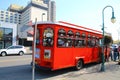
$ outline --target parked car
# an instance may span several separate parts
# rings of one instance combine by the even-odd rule
[[[0,49],[0,54],[1,56],[5,56],[9,54],[17,54],[22,55],[27,52],[26,51],[26,50],[24,46],[18,45],[14,45],[16,46],[11,46],[5,49]]]

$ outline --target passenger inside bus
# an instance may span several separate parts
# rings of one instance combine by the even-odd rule
[[[65,39],[63,38],[58,38],[58,45],[59,47],[62,46],[60,47],[64,46],[65,48]]]
[[[53,30],[49,28],[48,28],[44,31],[44,35],[43,44],[45,46],[52,46],[53,44]]]

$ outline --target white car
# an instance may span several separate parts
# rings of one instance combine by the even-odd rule
[[[5,56],[9,54],[17,54],[22,55],[27,52],[26,51],[26,50],[24,46],[18,45],[14,45],[16,46],[11,46],[5,49],[0,49],[0,54],[1,56]]]

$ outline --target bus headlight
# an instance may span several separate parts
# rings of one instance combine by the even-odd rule
[[[50,59],[51,55],[51,50],[44,50],[44,58]]]

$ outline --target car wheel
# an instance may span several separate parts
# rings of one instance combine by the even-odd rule
[[[6,52],[2,52],[1,54],[2,56],[6,56]]]
[[[78,60],[76,63],[76,67],[75,65],[76,70],[80,70],[83,66],[83,61],[82,60]]]
[[[24,53],[23,51],[20,51],[19,54],[20,55],[22,56]]]

